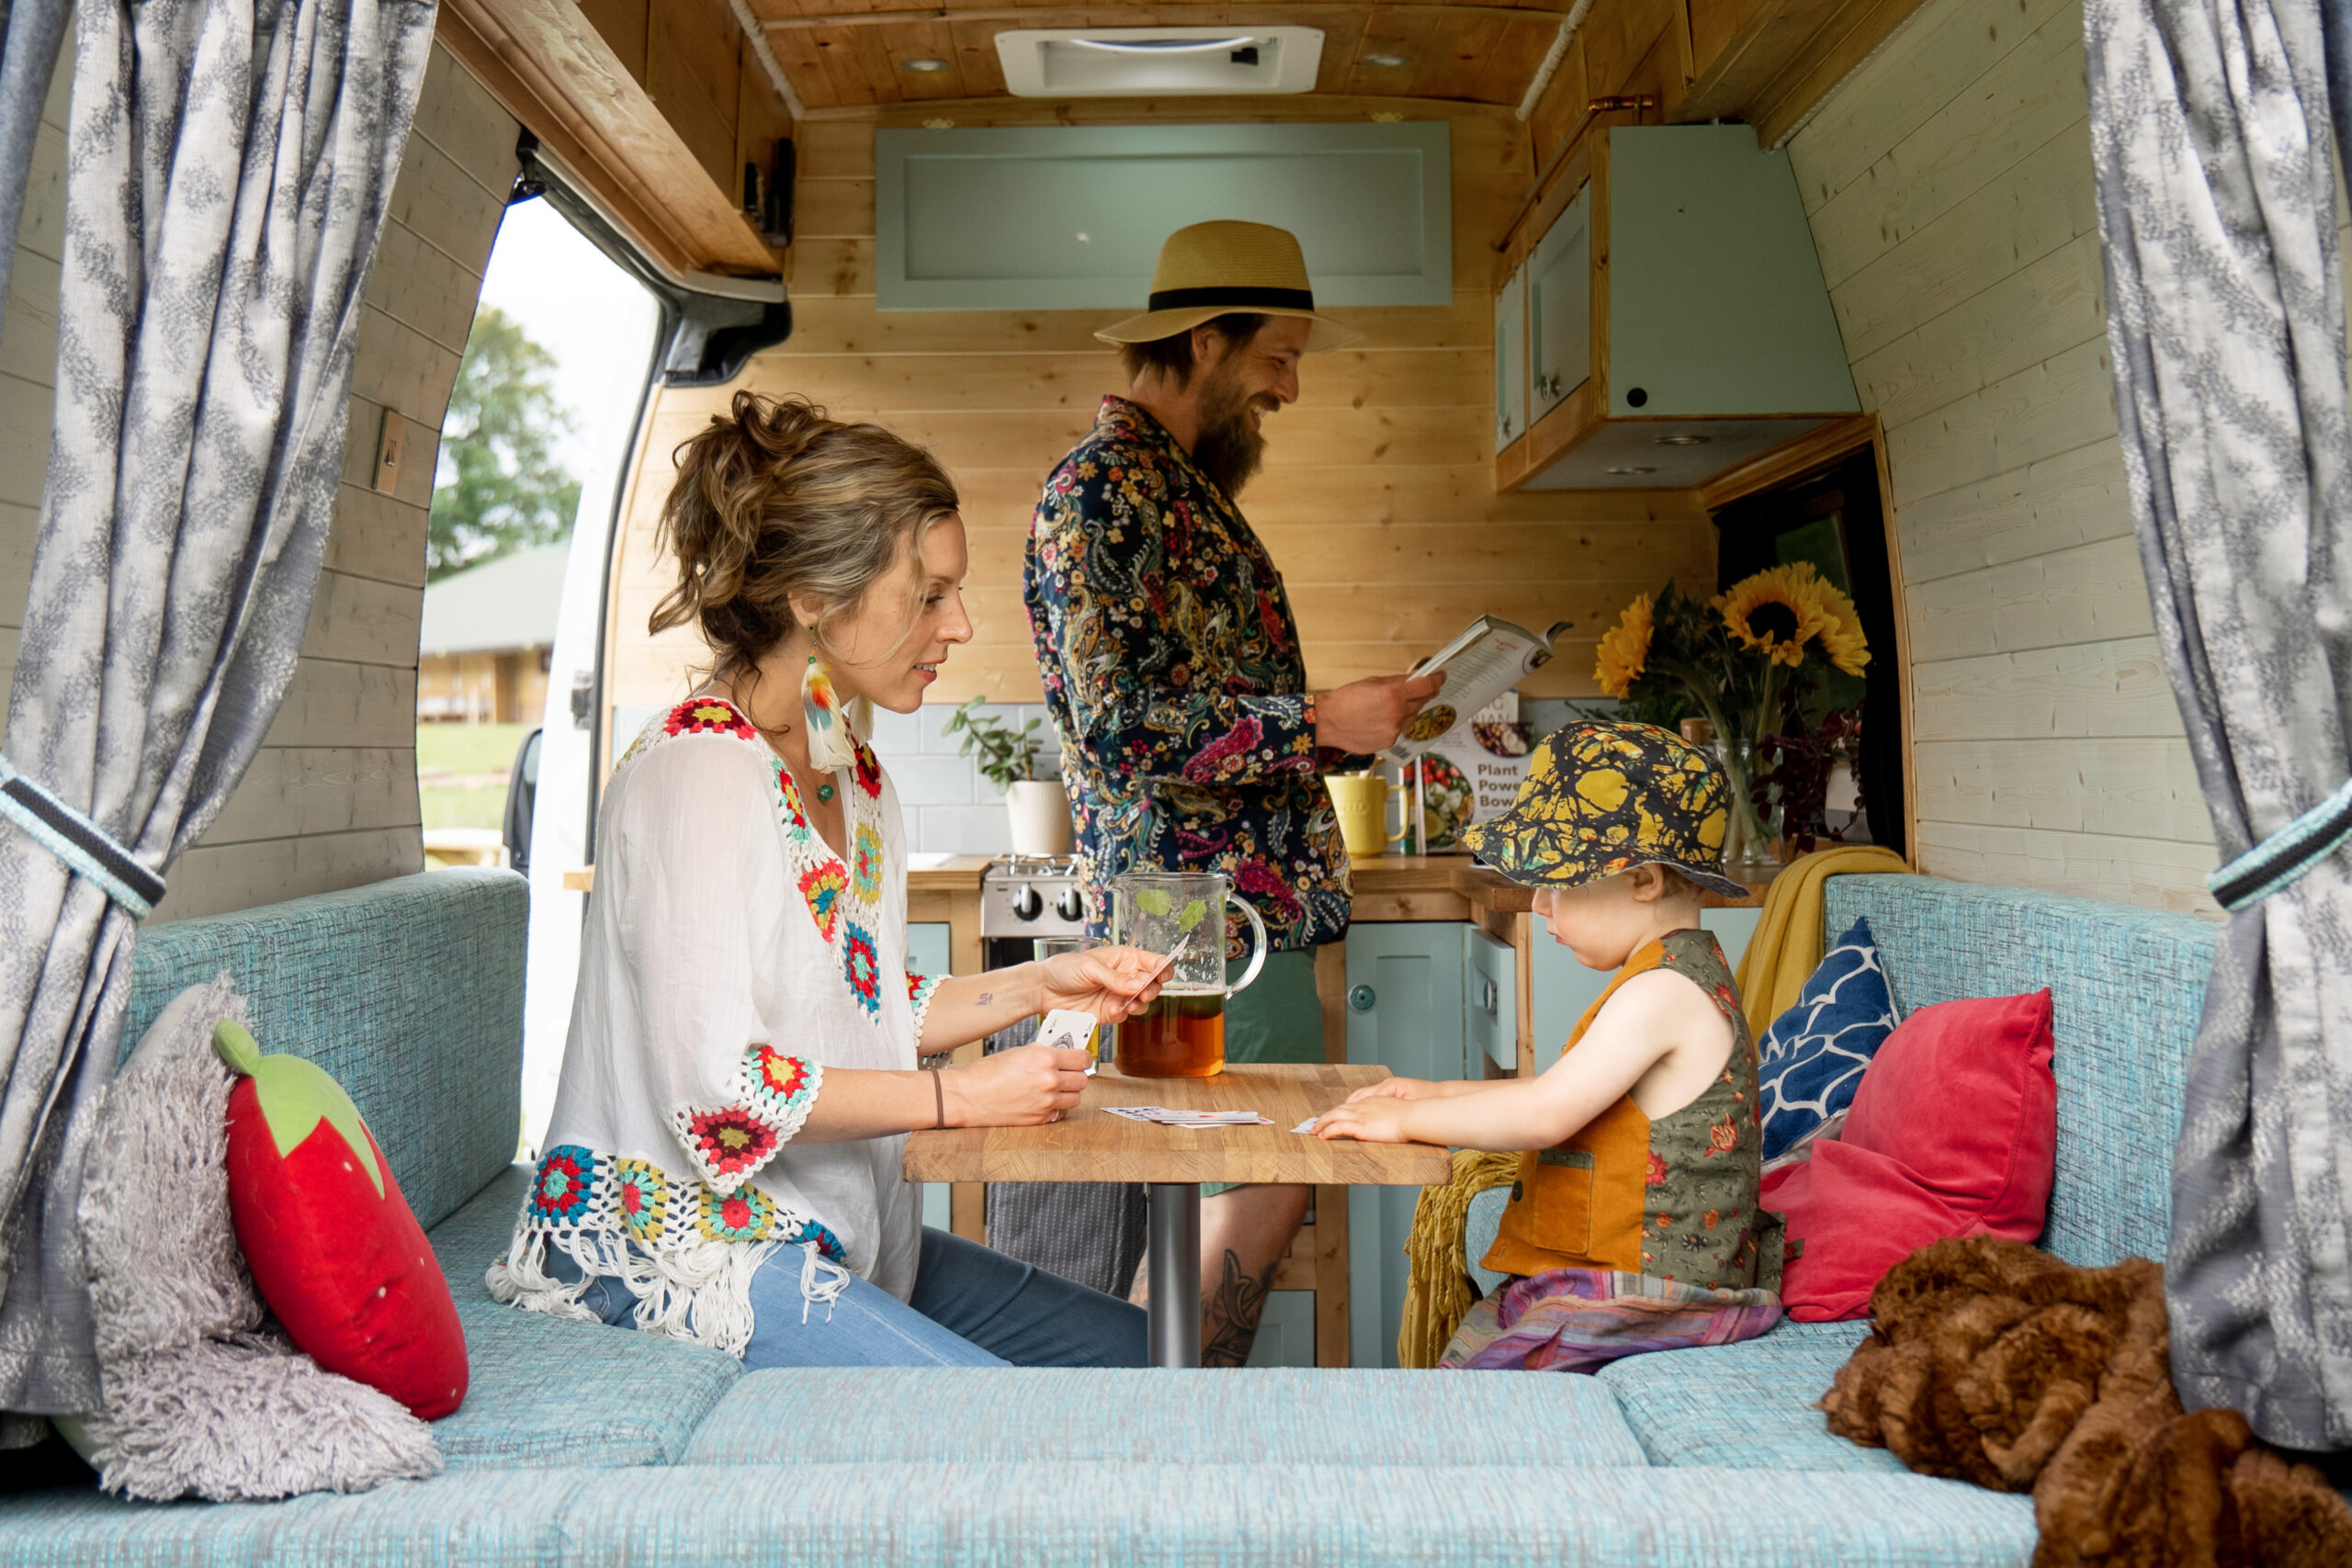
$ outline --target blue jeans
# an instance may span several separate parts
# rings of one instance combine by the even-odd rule
[[[866,1280],[854,1277],[832,1305],[805,1303],[801,1292],[802,1255],[798,1247],[781,1248],[754,1273],[749,1292],[755,1327],[742,1360],[747,1370],[769,1367],[923,1366],[1143,1367],[1148,1363],[1145,1310],[1024,1264],[959,1236],[925,1227],[911,1301],[904,1303]],[[581,1302],[609,1325],[628,1325],[638,1302],[620,1280],[601,1276],[590,1283]],[[581,1276],[569,1256],[550,1247],[545,1262],[548,1274],[569,1281]]]

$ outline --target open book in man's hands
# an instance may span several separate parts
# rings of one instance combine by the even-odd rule
[[[1401,763],[1426,751],[1453,732],[1466,728],[1476,714],[1518,685],[1520,680],[1552,659],[1554,641],[1574,623],[1561,620],[1540,635],[1493,615],[1483,615],[1438,652],[1410,671],[1416,677],[1444,670],[1448,677],[1440,692],[1407,726],[1386,755]]]

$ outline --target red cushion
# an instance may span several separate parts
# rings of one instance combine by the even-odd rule
[[[379,1390],[425,1420],[447,1415],[460,1407],[469,1376],[465,1342],[452,1297],[424,1235],[379,1147],[333,1079],[311,1063],[288,1056],[260,1056],[242,1030],[243,1041],[219,1040],[222,1055],[246,1075],[232,1088],[229,1108],[227,1170],[232,1222],[257,1289],[295,1345],[327,1370]],[[358,1150],[336,1121],[356,1131],[366,1150]]]
[[[2030,1242],[2042,1231],[2052,1179],[2056,1128],[2051,992],[1948,1002],[1922,1009],[1890,1034],[1865,1072],[1838,1139],[1817,1143],[1810,1158],[1774,1172],[1762,1184],[1762,1204],[1786,1215],[1792,1257],[1784,1270],[1782,1295],[1787,1315],[1804,1322],[1864,1316],[1875,1284],[1894,1264],[1941,1237],[1984,1235]]]

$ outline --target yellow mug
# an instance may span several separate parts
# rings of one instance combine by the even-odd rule
[[[1392,834],[1385,829],[1385,812],[1390,781],[1375,771],[1357,773],[1332,773],[1325,775],[1325,783],[1334,803],[1345,846],[1351,858],[1372,858],[1386,853],[1390,845],[1404,838],[1403,827]]]

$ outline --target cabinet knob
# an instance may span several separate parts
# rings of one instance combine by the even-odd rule
[[[1348,994],[1348,1002],[1351,1009],[1359,1012],[1369,1012],[1376,1003],[1376,993],[1372,986],[1360,984],[1351,988]]]

